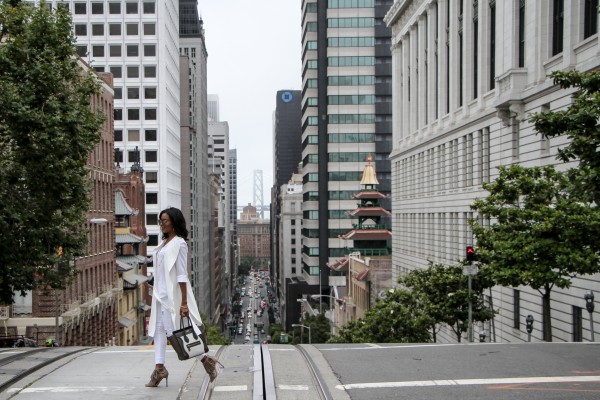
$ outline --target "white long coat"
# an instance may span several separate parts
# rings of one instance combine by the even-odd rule
[[[156,249],[153,256],[153,263],[156,272],[158,264],[157,255],[159,250],[165,246],[165,252],[163,260],[164,266],[165,280],[167,284],[168,300],[168,304],[161,304],[162,308],[170,313],[173,322],[173,326],[176,331],[180,326],[180,316],[179,312],[181,304],[181,292],[177,278],[177,272],[175,266],[178,257],[181,241],[186,242],[183,238],[176,236],[165,245],[164,241]],[[202,325],[202,322],[189,280],[186,284],[187,288],[187,303],[190,317],[193,323],[194,329],[198,335],[200,332],[198,326]],[[153,287],[152,306],[148,330],[148,335],[154,338],[157,316],[155,311],[158,296],[156,286]]]

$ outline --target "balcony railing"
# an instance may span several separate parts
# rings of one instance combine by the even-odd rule
[[[392,253],[391,249],[389,248],[348,248],[348,254],[350,254],[354,252],[359,252],[361,256],[382,256],[391,255]]]

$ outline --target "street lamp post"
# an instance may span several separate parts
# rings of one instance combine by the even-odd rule
[[[290,326],[295,327],[300,327],[308,329],[309,337],[309,344],[311,344],[311,328],[308,326],[307,326],[300,324],[293,324]],[[302,344],[302,341],[301,342]]]
[[[595,340],[594,331],[593,316],[594,306],[595,308],[594,301],[594,296],[593,292],[590,290],[584,294],[584,298],[586,302],[586,308],[589,314],[590,319],[590,323],[591,341],[594,342]]]

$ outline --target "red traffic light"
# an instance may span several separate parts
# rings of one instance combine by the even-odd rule
[[[473,246],[466,246],[466,260],[469,262],[471,262],[475,260],[475,250]]]

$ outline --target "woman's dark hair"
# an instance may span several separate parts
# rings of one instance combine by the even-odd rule
[[[160,212],[159,219],[161,219],[162,215],[166,213],[169,217],[172,223],[174,231],[175,231],[176,235],[181,237],[186,240],[188,240],[188,231],[186,227],[185,217],[179,209],[171,207]],[[163,234],[162,237],[163,240],[169,237],[165,234]]]

